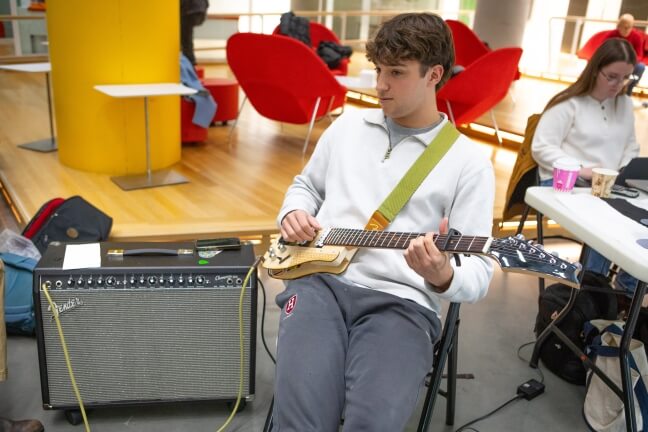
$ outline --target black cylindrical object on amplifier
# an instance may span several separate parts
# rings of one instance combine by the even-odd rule
[[[76,409],[78,405],[70,381],[61,344],[51,309],[41,288],[45,284],[58,310],[75,376],[84,404],[90,407],[201,400],[234,400],[237,396],[240,376],[239,303],[243,281],[254,260],[252,245],[243,245],[240,249],[223,251],[212,257],[200,257],[197,253],[174,256],[149,255],[141,256],[108,256],[107,251],[114,249],[193,249],[193,243],[100,243],[101,267],[70,270],[62,269],[67,245],[54,242],[34,271],[34,291],[39,359],[43,405],[47,409]],[[244,378],[243,397],[249,401],[254,395],[255,377],[257,279],[254,271],[243,296],[244,360]]]

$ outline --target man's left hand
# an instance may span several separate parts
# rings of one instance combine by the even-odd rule
[[[433,233],[427,233],[426,235],[413,239],[404,254],[405,259],[410,268],[411,268],[433,286],[437,292],[445,292],[449,287],[453,277],[454,271],[451,265],[449,256],[444,252],[439,251],[433,240]],[[448,219],[443,217],[439,229],[439,233],[444,234],[448,232]]]

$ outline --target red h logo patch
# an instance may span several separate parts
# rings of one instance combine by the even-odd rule
[[[297,302],[297,295],[295,294],[290,298],[286,304],[285,309],[286,315],[290,315],[293,312]]]

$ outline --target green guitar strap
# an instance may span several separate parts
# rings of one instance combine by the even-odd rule
[[[365,229],[370,230],[383,230],[389,225],[415,192],[427,176],[448,151],[460,135],[456,128],[448,121],[436,136],[409,169],[393,190],[373,214],[366,226]]]

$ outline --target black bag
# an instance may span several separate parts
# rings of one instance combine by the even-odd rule
[[[317,54],[327,65],[331,69],[336,69],[340,64],[343,58],[349,58],[352,53],[352,48],[349,46],[343,46],[331,41],[321,41],[317,48]]]
[[[310,29],[310,24],[307,18],[297,16],[292,12],[287,12],[281,15],[279,29],[281,34],[298,40],[304,43],[309,47],[311,46]]]
[[[604,279],[593,276],[586,279],[578,292],[573,308],[562,320],[557,327],[577,346],[582,350],[586,345],[585,336],[583,330],[585,323],[593,319],[616,319],[617,307],[616,296],[611,293],[588,291],[585,286],[606,287],[608,282]],[[579,357],[570,350],[553,332],[540,347],[540,358],[545,366],[556,375],[573,384],[585,385],[586,371]],[[539,309],[534,330],[537,336],[553,321],[568,302],[572,288],[562,284],[553,284],[546,288],[539,298]]]
[[[112,226],[112,218],[95,207],[79,196],[74,196],[67,199],[54,210],[33,235],[31,239],[40,252],[44,253],[50,242],[55,241],[78,243],[97,241],[103,241],[107,239]]]

